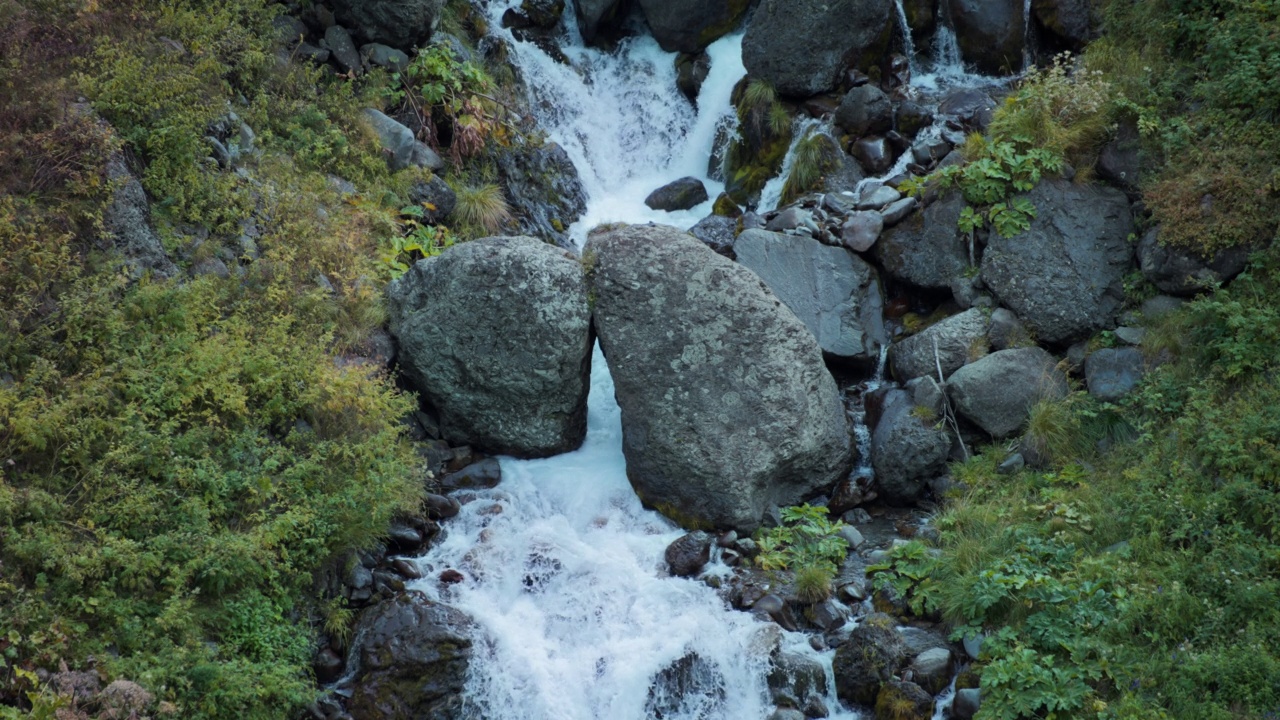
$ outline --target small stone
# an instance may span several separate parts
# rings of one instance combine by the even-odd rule
[[[1140,350],[1133,348],[1099,349],[1085,360],[1086,383],[1090,394],[1104,402],[1114,402],[1125,396],[1138,384],[1145,372],[1145,360]]]
[[[423,536],[416,528],[396,522],[389,528],[387,539],[394,552],[401,553],[411,553],[420,549],[423,543]]]
[[[664,556],[672,575],[683,577],[692,577],[698,574],[710,559],[711,538],[706,532],[696,531],[687,534],[672,542],[666,549]]]
[[[420,579],[422,575],[416,564],[409,560],[403,558],[399,558],[391,561],[391,567],[396,573],[405,578],[411,580]]]
[[[849,152],[859,161],[865,171],[876,175],[886,172],[892,167],[894,160],[893,150],[886,138],[875,136],[868,136],[855,141]]]
[[[470,464],[455,472],[446,475],[441,481],[441,487],[447,491],[452,491],[462,489],[488,489],[497,486],[501,481],[502,474],[500,462],[494,458],[486,458],[477,462]]]
[[[465,579],[462,573],[454,569],[447,569],[440,574],[439,581],[445,584],[456,584],[461,582]]]
[[[850,525],[846,525],[840,531],[838,535],[846,541],[850,550],[855,550],[865,543],[865,539],[858,529]]]
[[[425,509],[428,517],[434,520],[439,520],[451,518],[457,515],[460,511],[460,504],[456,499],[438,494],[428,494],[424,501]]]
[[[360,52],[361,57],[372,65],[396,72],[402,72],[408,68],[410,61],[409,56],[402,51],[379,43],[370,43],[361,47]]]
[[[884,226],[889,227],[898,224],[914,211],[919,206],[919,201],[914,197],[906,197],[892,203],[879,212],[883,219]]]
[[[704,184],[695,177],[684,177],[655,190],[645,199],[645,204],[652,209],[670,212],[690,209],[707,201],[709,197]]]
[[[1026,346],[1034,344],[1028,331],[1014,313],[1004,308],[998,308],[992,311],[990,318],[990,326],[988,330],[987,337],[993,348],[997,351]]]
[[[1020,453],[1014,453],[999,465],[996,472],[1003,475],[1015,474],[1025,468],[1026,464],[1024,456]]]
[[[856,204],[856,210],[877,210],[897,201],[901,199],[902,195],[899,191],[886,185],[883,185],[870,192],[863,195]]]
[[[855,212],[850,214],[841,229],[841,238],[844,245],[855,252],[864,252],[870,249],[878,239],[884,226],[884,220],[880,213],[874,212]]]
[[[842,521],[848,524],[852,525],[856,524],[860,525],[870,523],[872,519],[869,513],[864,508],[854,508],[844,513],[842,517]]]
[[[324,36],[324,42],[332,54],[332,58],[344,72],[358,74],[363,70],[363,64],[348,31],[341,26],[335,25],[326,30]]]
[[[311,62],[318,65],[323,65],[328,62],[331,53],[328,49],[315,46],[305,42],[302,42],[296,47],[295,52],[298,58]]]
[[[956,692],[952,710],[954,715],[957,720],[971,720],[977,713],[981,705],[980,690],[976,688],[970,689],[961,689]]]

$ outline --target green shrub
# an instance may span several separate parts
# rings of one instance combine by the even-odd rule
[[[848,543],[837,534],[844,526],[840,520],[832,521],[827,518],[827,507],[804,505],[782,509],[782,526],[759,531],[756,537],[760,552],[755,561],[761,568],[772,571],[789,570],[794,572],[798,595],[805,601],[814,602],[829,597],[831,590],[830,585],[848,551]]]

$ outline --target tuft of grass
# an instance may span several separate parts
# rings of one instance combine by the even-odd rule
[[[811,129],[792,148],[792,157],[790,169],[782,189],[781,202],[785,204],[792,202],[804,194],[821,188],[825,176],[838,168],[841,150],[835,140],[828,135]]]
[[[453,218],[460,232],[465,236],[475,236],[481,234],[493,235],[503,231],[512,221],[512,212],[501,188],[497,184],[488,183],[479,185],[462,185],[455,188],[457,203],[453,213]]]
[[[795,572],[794,580],[797,597],[805,603],[818,603],[831,597],[833,576],[828,566],[819,564],[800,567]]]

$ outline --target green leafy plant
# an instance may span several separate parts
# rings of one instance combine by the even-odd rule
[[[782,509],[782,526],[761,531],[756,535],[760,553],[755,561],[765,570],[792,570],[796,575],[797,589],[803,600],[813,602],[829,596],[831,583],[848,551],[848,543],[838,534],[844,526],[843,522],[829,520],[827,507],[804,505]]]
[[[385,94],[392,103],[402,103],[418,117],[428,143],[439,148],[445,136],[449,139],[447,146],[456,164],[479,153],[490,138],[503,145],[509,141],[516,128],[505,120],[506,106],[496,98],[494,82],[477,63],[459,60],[454,51],[447,43],[437,43],[419,51],[404,72],[392,76],[393,85]]]

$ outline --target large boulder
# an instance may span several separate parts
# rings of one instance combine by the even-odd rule
[[[129,169],[123,156],[117,153],[110,158],[106,168],[108,180],[112,185],[112,197],[103,214],[103,226],[108,239],[115,248],[123,257],[129,273],[135,279],[149,272],[156,278],[167,279],[177,274],[177,268],[167,254],[159,238],[151,226],[149,201],[141,184]]]
[[[998,439],[1009,437],[1019,431],[1027,421],[1031,408],[1042,399],[1059,399],[1066,396],[1068,389],[1067,383],[1053,356],[1037,346],[999,351],[957,370],[946,383],[946,388],[959,413]]]
[[[892,33],[891,14],[893,6],[891,0],[762,0],[750,21],[743,42],[743,61],[750,75],[770,82],[783,96],[806,97],[828,91],[835,87],[840,73],[847,67],[878,61],[882,50],[887,48]]]
[[[958,219],[966,203],[958,193],[950,193],[891,228],[885,230],[873,249],[873,255],[887,273],[895,279],[924,289],[950,289],[953,279],[963,275],[968,265],[968,249],[958,230]]]
[[[1027,195],[1038,211],[1029,229],[1009,239],[993,233],[981,264],[981,277],[1002,303],[1016,313],[1041,342],[1055,344],[1070,343],[1113,325],[1123,299],[1123,278],[1133,267],[1133,249],[1128,239],[1134,228],[1126,195],[1117,189],[1100,186],[1078,185],[1058,179],[1043,181]]]
[[[520,232],[566,247],[573,245],[566,229],[586,212],[586,195],[576,168],[564,149],[556,143],[548,142],[544,144],[519,144],[500,150],[496,156],[499,180]]]
[[[459,244],[437,257],[422,260],[389,287],[390,328],[399,341],[401,370],[408,381],[438,412],[444,438],[455,444],[468,444],[489,453],[533,457],[549,456],[577,448],[585,438],[588,380],[592,340],[586,284],[580,264],[572,254],[529,237],[495,237]]]
[[[707,201],[709,197],[704,184],[697,178],[689,176],[671,182],[653,191],[645,200],[645,204],[652,209],[671,212],[690,209]]]
[[[334,0],[332,6],[336,19],[366,42],[384,44],[406,51],[426,44],[439,21],[445,0]]]
[[[638,0],[653,36],[665,51],[672,52],[697,52],[735,28],[742,19],[751,3],[747,0]]]
[[[940,418],[920,416],[910,393],[895,388],[884,397],[882,409],[871,439],[871,462],[882,500],[895,505],[911,505],[917,501],[921,491],[929,481],[943,474],[952,442],[947,432],[939,427]]]
[[[888,338],[883,322],[883,302],[879,280],[874,268],[844,248],[825,245],[810,237],[751,229],[743,232],[734,243],[734,251],[738,261],[755,272],[812,332],[823,351],[834,358],[867,362],[874,361]]]
[[[603,37],[608,35],[619,26],[624,18],[626,8],[629,3],[624,0],[577,0],[573,3],[575,10],[578,26],[584,41],[589,44],[593,44]]]
[[[889,354],[890,367],[895,378],[904,383],[916,377],[927,376],[936,377],[940,366],[944,380],[963,365],[984,355],[987,350],[987,336],[991,321],[987,313],[981,309],[974,308],[943,320],[893,345]]]
[[[1068,47],[1078,51],[1096,36],[1100,23],[1095,10],[1093,0],[1032,0],[1031,4],[1033,13],[1038,23]]]
[[[622,411],[623,445],[629,478],[641,499],[687,527],[730,527],[745,531],[755,530],[770,505],[792,505],[845,477],[853,458],[849,430],[838,391],[811,332],[750,270],[718,255],[685,232],[666,226],[617,226],[590,236],[584,255],[595,305],[594,322],[615,383],[615,394]]]
[[[1218,251],[1211,257],[1206,258],[1183,248],[1162,244],[1159,238],[1159,227],[1148,230],[1139,243],[1138,254],[1141,272],[1161,291],[1177,296],[1190,296],[1211,289],[1217,285],[1231,280],[1246,268],[1251,247],[1233,247]]]
[[[834,124],[857,137],[873,134],[882,134],[894,129],[894,108],[888,96],[876,86],[868,83],[851,89],[842,99],[834,116]]]
[[[420,592],[410,591],[371,607],[362,614],[357,624],[349,664],[356,668],[350,689],[349,711],[353,720],[410,720],[427,717],[449,720],[462,717],[462,694],[471,657],[470,619],[457,609],[431,601]]]
[[[1023,49],[1025,45],[1024,0],[946,0],[955,31],[962,58],[967,63],[976,66],[979,71],[988,74],[1009,74],[1019,71],[1023,65]]]

